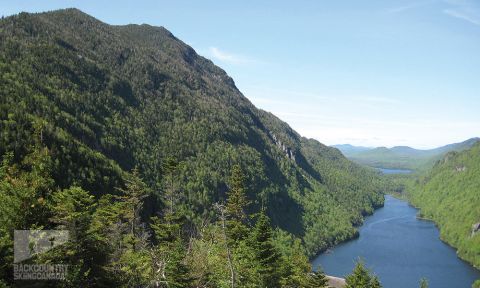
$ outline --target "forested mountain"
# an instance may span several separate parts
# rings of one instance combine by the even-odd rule
[[[450,152],[437,162],[433,168],[415,182],[407,186],[407,196],[412,203],[420,208],[420,216],[435,221],[439,226],[442,239],[458,249],[458,255],[480,268],[480,150],[480,142],[469,149],[461,152]]]
[[[362,217],[383,204],[384,183],[377,173],[348,161],[338,150],[301,136],[272,114],[258,109],[236,88],[233,80],[221,69],[176,38],[164,28],[145,25],[112,26],[101,22],[73,8],[46,13],[33,14],[23,13],[0,20],[0,154],[4,158],[1,174],[0,196],[1,230],[2,269],[9,269],[13,229],[69,227],[76,230],[85,221],[85,235],[97,235],[86,240],[86,247],[106,247],[113,240],[100,233],[118,225],[115,219],[124,219],[132,227],[126,235],[132,239],[126,247],[134,247],[122,259],[131,265],[145,263],[135,258],[138,251],[136,226],[141,227],[155,238],[165,253],[188,245],[191,257],[204,257],[201,253],[209,242],[200,242],[201,236],[221,237],[212,232],[221,217],[217,203],[224,203],[232,190],[231,177],[234,165],[241,171],[246,198],[244,206],[248,215],[260,213],[258,217],[238,220],[253,229],[252,237],[272,234],[281,247],[305,247],[309,256],[356,235],[355,225],[362,223]],[[68,213],[72,209],[81,209],[73,215],[87,219],[78,222]],[[98,251],[89,251],[93,257],[100,254],[106,262],[115,250],[106,256]],[[183,235],[179,243],[173,240],[175,232]],[[133,214],[122,214],[126,207],[132,207]],[[206,276],[196,270],[196,280]],[[267,231],[271,221],[276,233]],[[137,271],[124,266],[118,271]],[[175,227],[172,223],[181,218],[182,222]],[[83,254],[72,248],[77,258]],[[132,279],[143,279],[144,275],[136,275]],[[270,217],[262,219],[263,212]]]
[[[347,157],[353,161],[367,166],[384,168],[403,169],[424,170],[432,167],[435,162],[443,157],[447,153],[451,151],[461,151],[469,148],[480,140],[480,138],[474,137],[459,143],[455,143],[443,146],[437,148],[424,150],[416,149],[406,146],[396,146],[391,148],[381,147],[373,148],[369,149],[364,147],[358,147],[354,146],[350,147],[345,145],[339,145],[333,146],[340,150]]]

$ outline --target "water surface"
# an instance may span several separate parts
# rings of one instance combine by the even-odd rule
[[[408,174],[412,173],[412,170],[404,169],[396,169],[380,168],[376,168],[379,170],[384,174]]]
[[[327,274],[341,277],[350,273],[354,267],[354,263],[359,256],[365,261],[367,266],[378,276],[385,288],[413,288],[418,287],[419,279],[423,277],[427,278],[431,288],[470,288],[475,279],[480,279],[480,272],[456,256],[456,251],[452,248],[439,240],[439,232],[434,223],[416,219],[416,214],[418,210],[410,206],[407,202],[396,199],[386,195],[384,207],[379,209],[371,216],[367,218],[364,224],[360,229],[360,237],[356,239],[337,246],[328,253],[320,254],[312,263],[316,268],[320,265]]]

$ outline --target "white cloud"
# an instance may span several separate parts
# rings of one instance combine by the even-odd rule
[[[445,14],[449,16],[469,22],[472,24],[480,26],[480,6],[477,2],[470,0],[444,0],[442,1],[450,6],[442,11]],[[386,10],[386,14],[395,14],[400,13],[420,7],[425,6],[431,3],[436,2],[435,0],[429,0],[425,1],[419,1],[408,4],[401,6],[391,8]]]
[[[477,17],[473,15],[469,15],[466,13],[450,9],[445,9],[443,12],[446,14],[451,16],[457,18],[468,21],[469,22],[476,25],[480,25],[480,17]]]
[[[444,9],[443,13],[452,17],[459,19],[464,20],[472,24],[480,26],[480,6],[471,1],[465,0],[446,0],[445,2],[449,4],[452,8]]]
[[[255,61],[254,60],[248,57],[242,55],[230,53],[222,50],[216,47],[210,47],[209,50],[209,54],[215,59],[225,63],[238,65],[251,63]]]
[[[386,10],[386,13],[389,14],[394,14],[403,12],[422,6],[426,5],[432,2],[433,1],[424,1],[420,2],[416,2],[412,3],[402,6],[391,8]]]
[[[386,13],[389,14],[393,14],[400,13],[413,9],[423,6],[425,6],[434,2],[436,2],[436,0],[427,0],[425,1],[420,1],[412,2],[412,3],[401,6],[391,8],[386,10]]]

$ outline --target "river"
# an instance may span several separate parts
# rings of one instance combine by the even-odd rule
[[[384,174],[388,175],[389,174],[408,174],[412,173],[412,170],[404,169],[394,169],[380,168],[376,168]]]
[[[315,269],[319,264],[328,275],[343,277],[351,272],[357,259],[361,257],[369,269],[379,277],[384,288],[410,288],[419,287],[419,278],[426,277],[431,288],[470,288],[475,279],[480,279],[480,272],[456,256],[456,250],[439,240],[439,232],[433,222],[416,219],[416,215],[418,211],[406,202],[387,195],[385,199],[385,206],[377,210],[374,214],[366,219],[364,224],[360,229],[360,237],[356,239],[337,246],[329,252],[319,255],[312,263]]]

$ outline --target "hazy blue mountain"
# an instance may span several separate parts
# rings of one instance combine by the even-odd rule
[[[349,154],[360,152],[370,150],[375,148],[372,147],[356,146],[349,144],[338,144],[336,145],[332,145],[332,147],[339,149],[344,155],[348,157]]]
[[[471,147],[480,140],[480,138],[476,137],[461,142],[450,144],[436,148],[423,150],[414,148],[407,146],[397,146],[389,148],[385,147],[380,147],[369,149],[362,149],[363,147],[357,147],[349,145],[341,145],[333,146],[340,149],[345,156],[354,161],[361,164],[374,167],[398,169],[412,169],[416,170],[429,168],[438,160],[442,158],[442,156],[451,151],[462,151]]]

